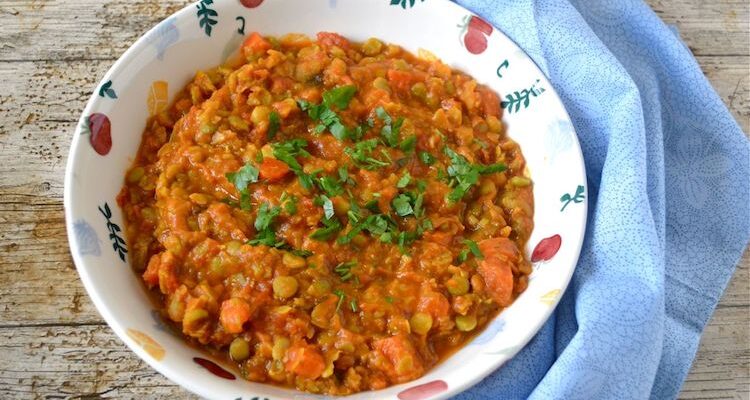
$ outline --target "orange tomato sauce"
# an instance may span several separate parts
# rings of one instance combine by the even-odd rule
[[[418,378],[452,352],[461,347],[525,289],[532,267],[522,251],[533,228],[532,183],[524,175],[525,161],[518,145],[506,136],[498,95],[462,72],[456,71],[427,53],[413,54],[375,39],[356,44],[334,33],[320,33],[315,40],[295,33],[275,39],[252,33],[242,46],[240,59],[197,74],[170,106],[149,120],[138,153],[117,201],[124,211],[134,269],[157,297],[160,311],[190,342],[215,353],[225,354],[246,379],[321,393],[339,395],[378,389]]]

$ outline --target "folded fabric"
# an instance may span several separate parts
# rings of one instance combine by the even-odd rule
[[[721,296],[750,237],[750,148],[748,141],[706,79],[687,47],[641,0],[460,0],[456,1],[498,27],[530,55],[550,79],[569,112],[582,145],[588,175],[589,197],[588,230],[575,276],[554,315],[524,350],[499,370],[457,398],[462,399],[669,399],[677,396],[693,360],[702,331]]]

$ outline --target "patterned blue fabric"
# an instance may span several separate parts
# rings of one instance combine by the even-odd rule
[[[457,0],[502,30],[532,57],[550,79],[569,111],[581,142],[588,174],[589,202],[588,231],[576,273],[555,314],[528,346],[505,366],[458,398],[463,399],[666,399],[676,397],[693,360],[702,331],[714,309],[750,237],[750,145],[706,79],[687,47],[641,0]]]

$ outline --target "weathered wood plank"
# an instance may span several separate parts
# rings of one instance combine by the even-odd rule
[[[45,399],[58,398],[97,399],[103,396],[110,398],[196,398],[172,383],[135,356],[112,332],[107,326],[86,325],[75,327],[34,327],[7,329],[0,329],[0,349],[5,365],[0,371],[0,399]]]
[[[62,210],[63,173],[68,147],[78,115],[103,73],[133,41],[157,22],[188,3],[184,0],[133,0],[125,3],[112,0],[5,0],[0,3],[0,106],[0,351],[5,362],[0,364],[0,398],[53,398],[59,396],[78,398],[194,398],[151,369],[125,348],[103,322],[86,295],[68,254]],[[667,23],[677,24],[684,40],[692,49],[707,76],[746,132],[750,132],[750,46],[750,4],[745,0],[703,2],[696,0],[647,0]],[[750,250],[745,256],[702,339],[697,357],[680,398],[750,398]]]
[[[31,0],[5,0],[0,6],[0,16],[6,16],[0,27],[0,60],[73,60],[116,59],[142,34],[158,22],[189,3],[184,0],[134,0],[126,2],[111,0],[81,0],[73,1]],[[750,55],[750,50],[746,45],[750,27],[747,22],[749,12],[745,0],[724,0],[717,2],[702,2],[694,0],[652,0],[647,1],[667,23],[678,25],[687,43],[696,55]]]

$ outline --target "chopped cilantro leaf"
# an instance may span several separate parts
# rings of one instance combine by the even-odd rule
[[[275,111],[272,111],[269,116],[269,120],[268,137],[269,140],[273,140],[278,132],[280,128],[280,123],[281,123],[279,114]]]
[[[394,298],[390,296],[386,296],[385,298],[386,302],[390,303],[388,304],[392,304],[396,301],[395,300]]]
[[[378,139],[371,139],[358,142],[352,147],[345,148],[345,153],[351,158],[358,167],[370,170],[385,167],[392,164],[389,162],[383,161],[372,156],[372,152],[377,148]]]
[[[313,252],[312,252],[308,250],[293,250],[290,252],[294,255],[299,256],[297,257],[307,258],[313,255]]]
[[[402,140],[400,144],[399,143],[399,148],[406,153],[408,153],[413,152],[416,146],[416,143],[417,139],[416,135],[410,135],[410,136]]]
[[[253,208],[252,207],[251,197],[247,189],[246,189],[240,192],[240,201],[239,205],[242,210],[249,211]]]
[[[344,189],[340,183],[340,182],[329,176],[322,176],[317,179],[317,183],[321,190],[325,192],[328,196],[333,197],[338,196],[344,193]]]
[[[317,230],[313,232],[310,236],[311,239],[318,241],[325,241],[329,240],[339,232],[342,228],[341,224],[338,219],[334,218],[322,220],[324,227]]]
[[[476,242],[475,242],[471,240],[467,239],[463,241],[463,242],[475,257],[479,259],[483,259],[483,255],[480,250]]]
[[[402,188],[406,188],[410,183],[412,178],[411,177],[410,173],[407,171],[400,179],[397,183],[397,188],[402,189]]]
[[[297,211],[297,204],[298,200],[296,196],[292,195],[288,195],[285,191],[280,198],[280,202],[285,212],[289,215],[295,215]]]
[[[281,208],[277,206],[271,207],[268,202],[264,202],[260,207],[258,211],[254,225],[256,230],[260,231],[264,230],[269,229],[274,220],[281,213]]]
[[[312,178],[309,174],[305,173],[301,165],[297,159],[297,157],[308,157],[310,154],[304,149],[307,145],[307,141],[303,139],[295,139],[284,142],[272,144],[273,153],[275,158],[287,164],[292,171],[299,177],[302,187],[308,190],[312,188]]]
[[[429,153],[425,151],[421,151],[420,153],[419,151],[419,158],[424,164],[429,166],[434,164],[436,161],[435,157]]]
[[[339,275],[340,279],[345,282],[353,278],[352,268],[358,265],[353,260],[348,262],[340,263],[334,268],[334,272]]]
[[[340,86],[323,93],[323,103],[328,107],[336,106],[340,110],[346,109],[357,91],[356,85],[347,85],[345,86]]]
[[[397,215],[404,217],[414,214],[414,210],[412,206],[412,201],[411,197],[405,194],[401,194],[395,198],[392,203],[394,209]]]
[[[345,296],[345,294],[342,290],[338,289],[333,291],[334,294],[339,297],[339,298],[336,309],[337,313],[339,311],[342,304],[344,300]]]
[[[468,160],[448,147],[445,147],[444,153],[451,159],[451,164],[447,169],[447,174],[450,178],[454,190],[448,195],[448,199],[452,202],[460,201],[472,187],[478,183],[480,175],[495,173],[504,171],[507,168],[502,164],[495,164],[486,166],[482,165],[474,165],[468,162]]]
[[[335,213],[334,207],[332,202],[329,197],[325,195],[321,195],[319,196],[320,202],[324,210],[324,214],[326,219],[330,219],[334,217]]]
[[[225,174],[226,178],[236,187],[238,191],[242,192],[246,189],[249,183],[254,183],[258,182],[259,178],[259,171],[256,167],[251,164],[245,164],[238,172]]]

